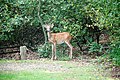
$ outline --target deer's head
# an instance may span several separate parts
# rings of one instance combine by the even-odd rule
[[[43,25],[46,29],[49,33],[50,31],[50,29],[53,28],[54,24],[47,24]]]

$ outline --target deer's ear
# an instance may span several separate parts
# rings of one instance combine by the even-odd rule
[[[55,27],[54,26],[54,24],[51,24],[51,28]]]
[[[46,28],[46,25],[42,25],[42,26]]]

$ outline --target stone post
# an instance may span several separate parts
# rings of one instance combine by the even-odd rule
[[[20,46],[20,52],[21,60],[26,60],[27,58],[26,57],[27,47],[25,46]]]

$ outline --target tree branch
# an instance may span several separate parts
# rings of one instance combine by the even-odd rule
[[[42,28],[44,35],[45,39],[44,43],[45,41],[44,46],[47,42],[47,37],[44,26],[43,27],[43,22],[41,17],[40,16],[40,12],[41,0],[39,0],[38,9],[38,16],[40,23],[42,27]]]

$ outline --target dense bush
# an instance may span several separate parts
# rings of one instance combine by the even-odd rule
[[[94,54],[98,54],[102,53],[103,46],[102,45],[95,42],[94,42],[90,44],[89,52]]]
[[[120,66],[120,46],[118,47],[111,48],[113,49],[111,50],[109,55],[111,56],[109,58],[112,60],[113,64],[113,65],[118,66]]]
[[[42,19],[43,23],[54,23],[55,25],[53,29],[53,32],[59,32],[66,31],[71,33],[74,37],[79,36],[84,36],[84,34],[86,38],[89,39],[89,37],[86,37],[90,35],[86,29],[87,27],[89,30],[89,27],[94,28],[94,26],[97,26],[100,30],[104,29],[108,29],[111,30],[112,33],[119,32],[119,24],[118,26],[119,20],[119,14],[118,9],[119,3],[117,0],[111,1],[113,0],[108,1],[104,0],[85,0],[87,1],[79,0],[81,1],[75,0],[76,1],[68,0],[60,0],[62,1],[56,0],[57,1],[52,0],[46,1],[48,0],[40,0],[41,4],[37,4],[39,3],[39,1],[33,0],[1,0],[0,6],[1,8],[1,13],[0,18],[1,16],[0,23],[1,28],[0,33],[1,31],[0,38],[2,40],[8,40],[6,39],[14,40],[14,38],[18,35],[14,36],[13,37],[13,32],[20,29],[24,27],[26,27],[33,26],[33,27],[37,26],[41,27],[40,22],[38,18],[38,5],[40,5],[40,15]]]
[[[120,66],[120,38],[119,41],[113,42],[111,46],[111,50],[107,53],[110,53],[108,55],[111,60],[112,60],[113,64],[113,65]]]

